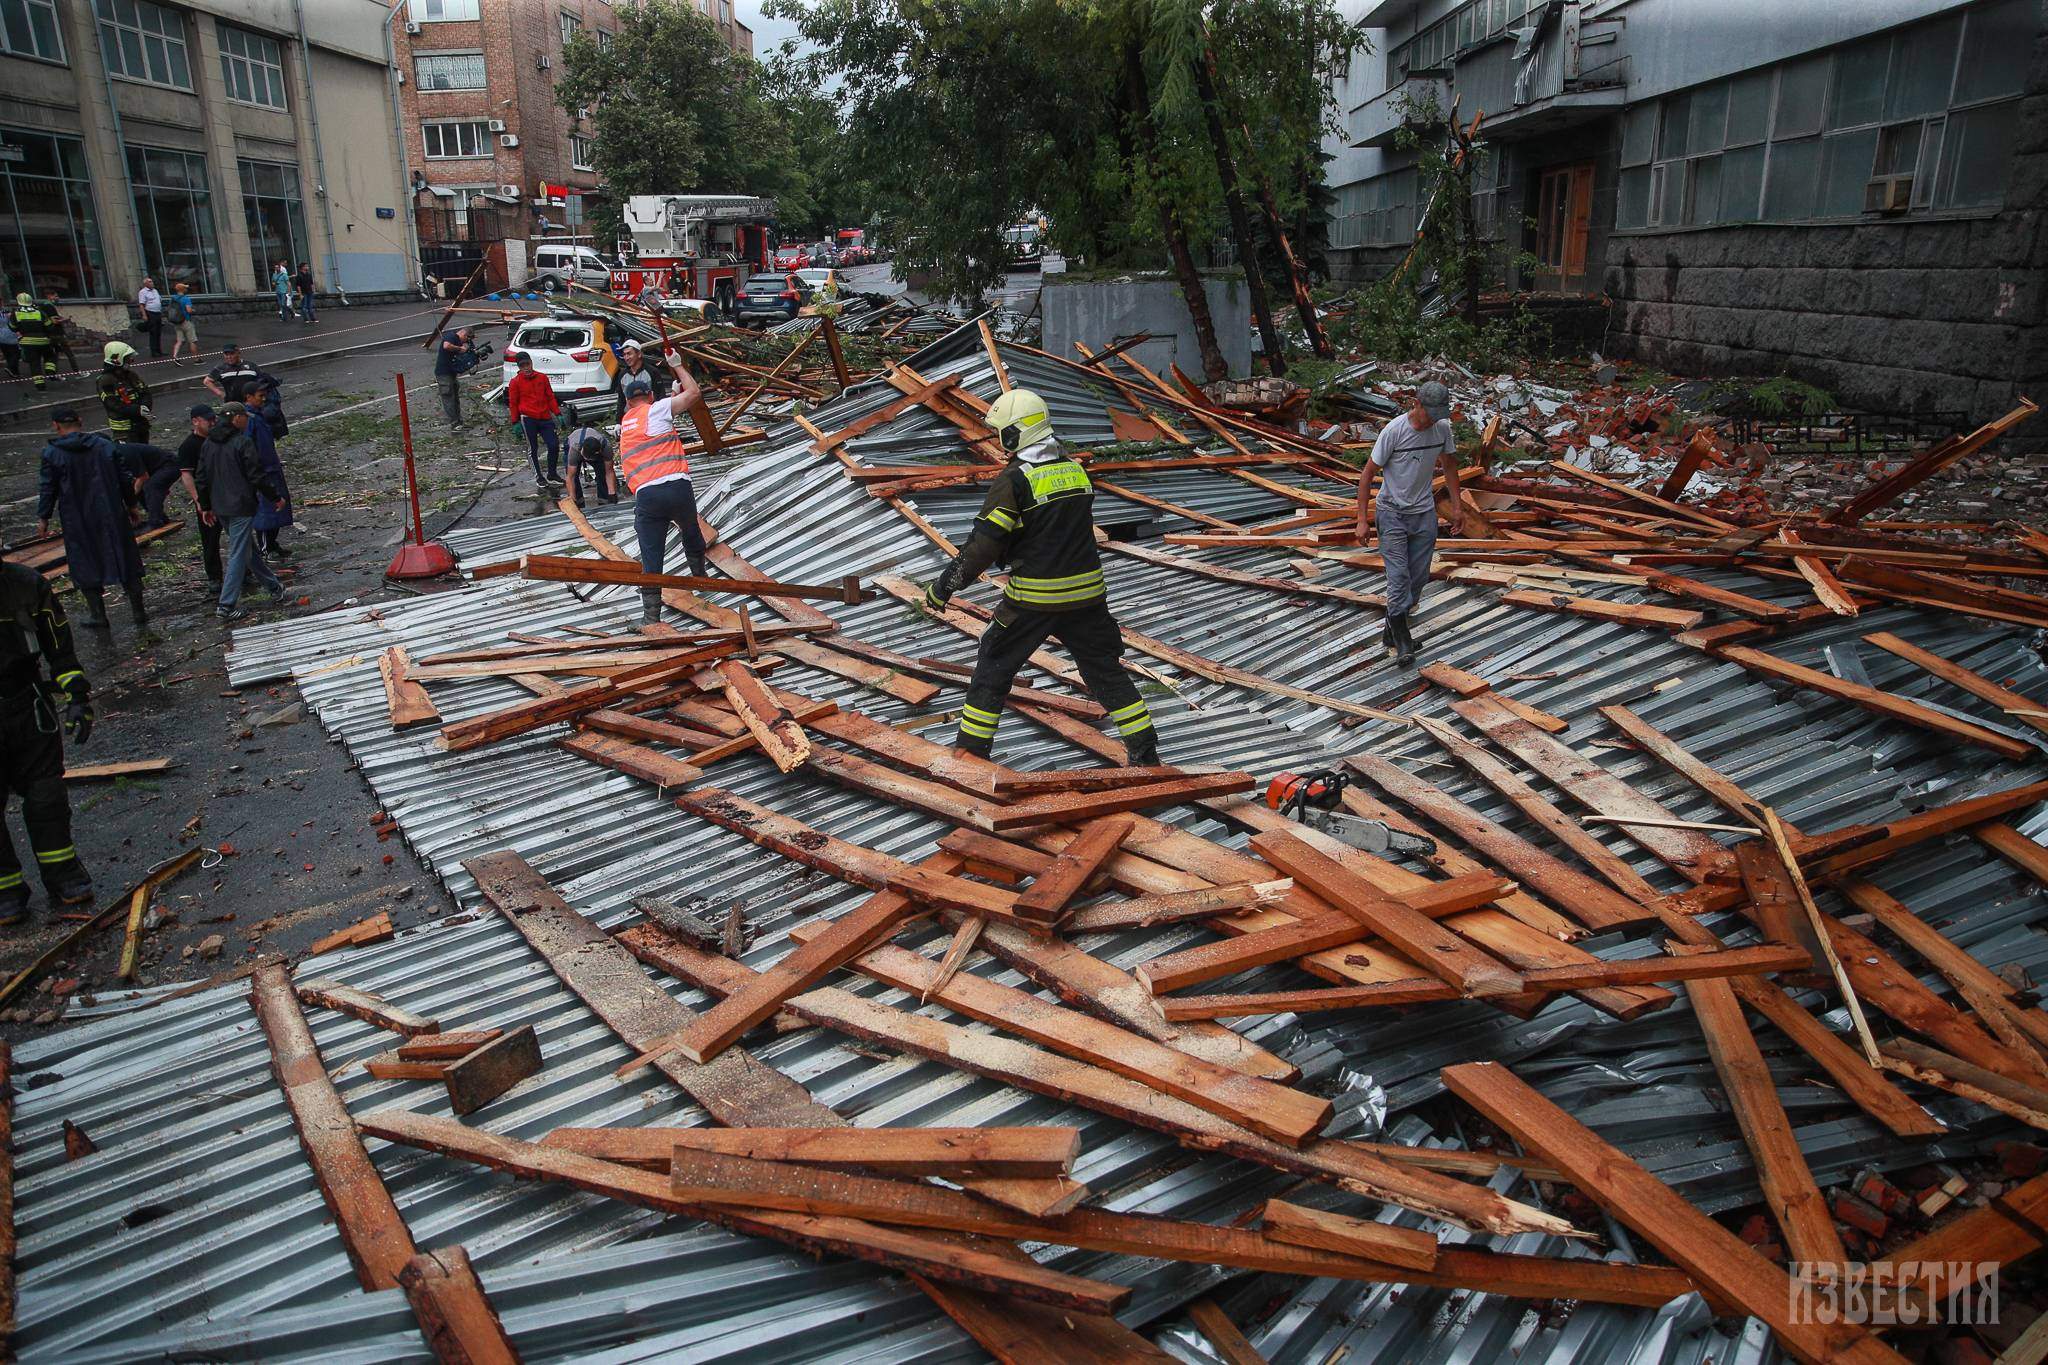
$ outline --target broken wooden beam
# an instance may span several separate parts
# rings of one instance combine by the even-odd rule
[[[1260,882],[1241,883],[1186,891],[1137,896],[1083,908],[1070,915],[1061,928],[1069,936],[1092,932],[1108,932],[1210,918],[1275,903],[1294,888],[1291,877]]]
[[[481,1045],[449,1064],[443,1076],[455,1115],[465,1115],[480,1109],[524,1080],[540,1073],[542,1060],[534,1027],[525,1024]]]
[[[378,1027],[408,1036],[440,1033],[439,1022],[392,1005],[376,994],[347,986],[339,982],[318,979],[294,983],[294,990],[301,1002],[342,1013]]]
[[[789,711],[769,691],[755,672],[744,663],[726,659],[716,666],[729,706],[754,736],[765,756],[781,771],[787,773],[802,765],[811,755],[811,746],[808,738]]]
[[[872,600],[875,594],[859,588],[857,578],[850,577],[835,585],[789,584],[763,578],[733,578],[651,573],[625,563],[604,558],[523,553],[518,560],[519,573],[530,580],[580,582],[674,589],[695,592],[719,592],[762,597],[784,597],[832,601],[853,605]]]
[[[416,1254],[399,1273],[399,1280],[430,1351],[441,1365],[518,1365],[519,1357],[497,1313],[485,1293],[464,1248],[453,1246]]]
[[[1069,1174],[1080,1149],[1080,1130],[1071,1127],[811,1128],[687,1128],[653,1127],[557,1128],[542,1137],[539,1144],[667,1174],[677,1147],[794,1164],[857,1168],[890,1175],[958,1177],[1057,1177]]]
[[[693,670],[704,661],[731,653],[729,645],[693,650],[616,675],[608,681],[564,689],[558,693],[444,726],[438,737],[438,746],[448,752],[461,752],[509,738],[587,711],[600,709],[672,681]]]
[[[1419,1270],[1431,1270],[1437,1265],[1440,1249],[1436,1237],[1425,1231],[1395,1226],[1270,1198],[1261,1209],[1260,1225],[1271,1238],[1297,1245],[1314,1247]]]
[[[1071,900],[1080,894],[1102,865],[1114,853],[1132,828],[1133,820],[1129,813],[1119,812],[1087,820],[1077,836],[1015,901],[1019,917],[1050,923],[1059,921]]]
[[[1250,773],[1216,773],[1190,775],[1159,782],[1141,783],[1098,792],[1074,792],[1035,797],[997,808],[989,826],[996,834],[1052,824],[1076,824],[1108,815],[1249,792],[1258,784]]]
[[[1876,632],[1863,637],[1865,641],[1912,663],[1929,673],[1997,707],[2013,720],[2048,735],[2048,702],[2035,701],[1949,659],[1913,644],[1890,632]]]
[[[1983,747],[2005,758],[2017,761],[2031,759],[2038,754],[2032,745],[1871,687],[1790,662],[1746,646],[1732,645],[1719,648],[1713,653],[1760,674],[1790,682],[1881,715],[1951,739],[1960,739]]]
[[[385,693],[390,724],[394,730],[438,722],[440,718],[438,710],[423,686],[411,677],[413,665],[405,647],[392,644],[380,654],[379,669]]]

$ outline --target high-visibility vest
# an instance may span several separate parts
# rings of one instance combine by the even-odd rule
[[[689,473],[689,463],[682,440],[673,427],[666,433],[651,436],[647,430],[649,413],[654,405],[650,404],[629,405],[622,419],[620,437],[622,474],[629,490],[635,492],[647,483]]]

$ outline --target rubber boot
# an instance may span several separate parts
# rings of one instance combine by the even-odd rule
[[[1414,642],[1411,637],[1407,618],[1403,616],[1394,620],[1394,631],[1396,639],[1396,661],[1399,666],[1406,667],[1412,664],[1415,656]]]
[[[992,738],[980,738],[962,734],[956,737],[955,748],[970,755],[986,759],[992,755],[993,742]]]
[[[144,598],[144,589],[139,581],[127,586],[126,593],[134,625],[139,629],[147,628],[150,620]]]
[[[662,618],[662,603],[659,589],[643,589],[641,593],[642,605],[642,620],[644,625],[659,624]]]
[[[86,600],[88,608],[88,615],[85,624],[89,627],[97,629],[110,629],[111,625],[106,609],[103,588],[79,586],[79,590]]]
[[[1126,755],[1126,765],[1134,767],[1158,766],[1161,762],[1158,749],[1156,730],[1147,729],[1125,739]]]
[[[710,577],[709,569],[704,560],[694,558],[689,560],[689,572],[694,577]]]
[[[76,905],[90,902],[93,897],[92,883],[81,862],[74,858],[65,863],[46,869],[44,876],[46,890],[54,903],[62,905]]]
[[[1388,617],[1383,620],[1382,639],[1382,645],[1389,659],[1397,655],[1396,618]]]
[[[10,926],[22,923],[29,918],[30,895],[26,882],[16,873],[12,884],[0,889],[0,926]]]

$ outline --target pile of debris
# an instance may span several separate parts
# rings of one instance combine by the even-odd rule
[[[2048,620],[2048,538],[1966,550],[1869,519],[2032,411],[1939,444],[1819,518],[1699,502],[1694,479],[1740,467],[1697,431],[1649,488],[1569,462],[1491,473],[1503,421],[1488,421],[1417,627],[1420,675],[1379,658],[1378,556],[1356,543],[1353,442],[1323,442],[1114,355],[1063,360],[968,325],[763,435],[704,481],[712,576],[643,574],[621,509],[550,516],[450,537],[476,582],[466,591],[238,631],[228,664],[238,687],[290,677],[463,910],[444,921],[206,992],[103,996],[98,1021],[20,1050],[14,1087],[21,1352],[308,1358],[334,1346],[454,1360],[632,1352],[681,1358],[1322,1359],[1515,1353],[1522,1360],[1727,1358],[1762,1346],[1813,1362],[2007,1348],[2026,1322],[1875,1333],[1843,1310],[1853,1292],[1941,1310],[2047,1242],[2048,1182],[2026,1128],[2048,1128],[2048,1025],[2030,981],[2046,969],[2048,673],[2028,641]],[[1043,650],[1012,692],[997,764],[947,747],[986,608],[960,599],[935,622],[907,608],[965,531],[1002,456],[983,417],[1008,387],[1034,388],[1091,466],[1108,573],[1130,660],[1176,766],[1131,769],[1067,658]],[[652,587],[672,621],[638,629],[638,590]],[[65,1124],[90,1132],[98,1150],[63,1159]]]

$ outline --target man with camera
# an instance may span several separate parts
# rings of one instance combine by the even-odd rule
[[[442,406],[451,428],[459,431],[465,427],[460,404],[460,378],[476,368],[490,353],[490,348],[476,346],[471,328],[460,328],[444,336],[439,348],[434,372]]]

